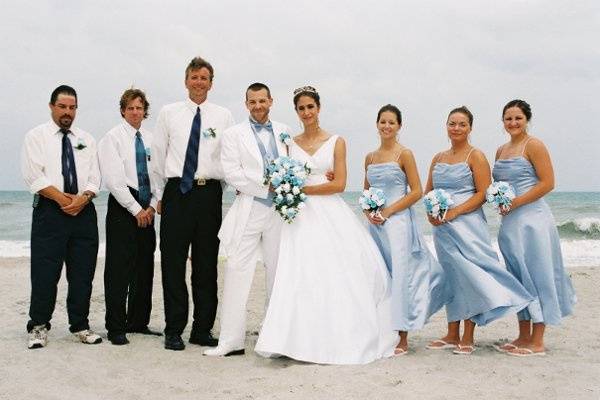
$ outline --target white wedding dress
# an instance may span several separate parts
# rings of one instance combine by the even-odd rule
[[[309,195],[305,206],[291,224],[283,224],[279,256],[274,285],[268,308],[255,349],[257,353],[266,357],[283,355],[297,360],[325,364],[362,364],[393,355],[395,346],[399,339],[391,324],[389,277],[384,261],[367,230],[340,196],[336,195]],[[331,136],[312,157],[294,143],[290,146],[290,157],[307,162],[312,169],[306,185],[313,185],[326,182],[325,172],[333,169],[333,155],[337,136]]]

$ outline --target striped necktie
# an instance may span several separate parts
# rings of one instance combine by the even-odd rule
[[[76,170],[74,158],[72,145],[68,135],[71,131],[63,128],[59,130],[63,134],[62,143],[62,152],[61,159],[64,188],[63,187],[65,193],[74,194],[78,194],[78,187]]]
[[[191,190],[198,164],[199,147],[201,124],[201,119],[200,108],[197,106],[197,111],[194,117],[187,147],[185,159],[180,186],[180,190],[184,195]]]

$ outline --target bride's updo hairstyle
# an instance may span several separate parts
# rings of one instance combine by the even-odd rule
[[[381,107],[379,111],[378,110],[377,118],[376,122],[379,122],[382,113],[386,112],[390,112],[396,115],[397,121],[400,126],[402,124],[402,120],[401,111],[395,106],[391,104],[388,104],[382,107]]]
[[[313,99],[318,107],[320,108],[320,97],[317,91],[314,87],[310,86],[304,86],[294,90],[293,95],[293,101],[295,109],[296,109],[299,98],[303,96],[307,96]]]
[[[518,107],[525,116],[527,121],[529,122],[532,116],[532,112],[530,106],[526,101],[518,99],[516,99],[509,102],[505,105],[503,109],[502,116],[503,117],[508,109],[514,107]]]

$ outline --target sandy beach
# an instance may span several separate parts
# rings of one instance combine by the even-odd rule
[[[28,318],[29,294],[29,260],[25,258],[1,258],[0,263],[1,300],[0,311],[4,319],[1,330],[0,399],[347,399],[480,399],[600,399],[600,344],[598,340],[600,321],[600,268],[569,268],[579,300],[575,315],[567,318],[561,326],[547,329],[547,357],[511,358],[495,351],[491,347],[496,340],[512,338],[516,329],[516,317],[509,317],[476,331],[477,350],[471,357],[454,355],[447,351],[425,350],[426,343],[444,333],[446,321],[444,312],[437,313],[425,329],[410,336],[410,351],[408,355],[379,361],[363,366],[328,366],[308,364],[288,359],[263,359],[252,351],[257,338],[256,333],[263,313],[264,293],[264,274],[261,267],[257,268],[249,305],[247,352],[246,356],[214,359],[202,356],[203,347],[187,344],[190,325],[184,334],[187,346],[184,352],[164,351],[162,338],[128,335],[131,342],[128,346],[113,346],[106,339],[104,325],[103,258],[98,261],[90,314],[91,327],[105,338],[102,344],[94,346],[80,344],[69,334],[65,307],[66,279],[63,271],[47,349],[27,350],[25,326]],[[155,275],[154,302],[151,327],[162,330],[164,325],[160,270],[158,264]],[[218,320],[214,328],[218,335]]]

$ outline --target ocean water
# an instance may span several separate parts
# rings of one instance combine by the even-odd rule
[[[546,196],[547,201],[552,209],[561,240],[563,255],[567,266],[600,266],[600,192],[556,192]],[[27,191],[0,191],[0,257],[18,257],[29,256],[32,203],[33,196]],[[98,222],[101,246],[99,252],[100,257],[104,254],[104,237],[105,233],[104,222],[106,214],[107,192],[102,192],[94,201],[98,215]],[[424,209],[420,202],[415,206],[421,229],[429,246],[433,250],[430,224],[426,221]],[[486,205],[484,209],[487,216],[488,223],[493,239],[497,236],[500,220],[492,208]],[[350,191],[341,194],[360,219],[365,220],[357,203],[359,192]],[[233,191],[224,192],[224,215],[232,204],[234,197]],[[498,248],[494,240],[494,247]]]

